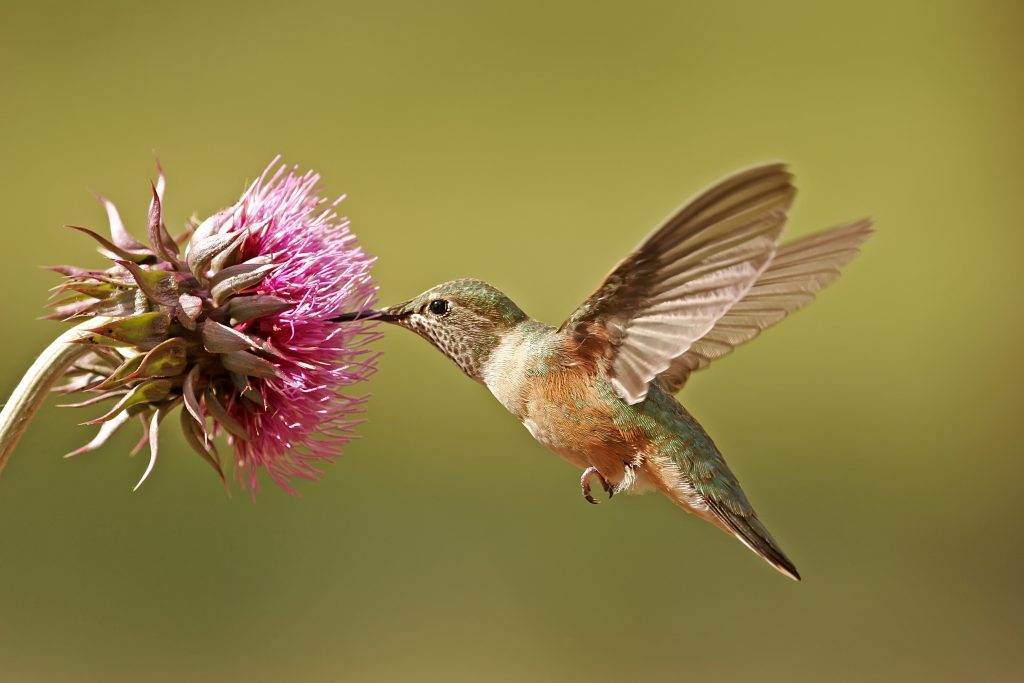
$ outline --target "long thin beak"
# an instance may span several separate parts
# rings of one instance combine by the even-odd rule
[[[360,320],[377,320],[385,322],[397,322],[407,316],[410,312],[406,310],[407,302],[379,310],[370,310],[345,313],[330,319],[333,322],[348,322]]]
[[[366,311],[358,311],[346,313],[330,319],[331,322],[348,322],[360,320],[375,319],[382,319],[382,311],[368,310]]]

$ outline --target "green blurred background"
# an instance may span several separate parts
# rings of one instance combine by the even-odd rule
[[[1018,2],[700,3],[205,3],[121,4],[4,1],[0,16],[0,189],[5,272],[0,389],[5,396],[34,355],[62,326],[35,320],[55,279],[36,264],[100,262],[88,240],[61,229],[63,223],[106,225],[90,190],[112,197],[137,231],[142,228],[155,153],[167,168],[170,223],[227,206],[275,154],[323,173],[326,193],[350,195],[343,208],[376,264],[383,303],[402,300],[441,280],[473,275],[496,283],[537,318],[558,323],[659,220],[697,189],[741,167],[773,158],[792,163],[800,189],[791,237],[869,214],[879,232],[822,301],[694,379],[681,397],[717,439],[761,514],[806,577],[800,585],[782,578],[735,541],[652,495],[593,507],[581,501],[576,471],[542,449],[489,395],[412,334],[388,330],[364,437],[298,499],[270,488],[252,505],[245,494],[227,497],[206,466],[173,436],[151,481],[129,494],[146,462],[126,457],[135,433],[75,461],[59,458],[92,434],[73,413],[46,406],[0,480],[0,678],[13,681],[248,681],[975,680],[1020,680],[1022,635],[1021,303],[1024,10]]]

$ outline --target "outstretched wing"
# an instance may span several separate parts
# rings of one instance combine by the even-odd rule
[[[793,312],[812,302],[817,292],[838,278],[841,268],[859,252],[858,248],[871,233],[871,220],[865,219],[860,221],[821,232],[784,245],[745,296],[724,314],[706,335],[692,344],[688,351],[674,360],[668,369],[658,377],[662,387],[673,393],[681,389],[692,372],[706,367],[714,360],[728,354],[736,347],[752,339]]]
[[[780,163],[746,170],[710,188],[677,212],[614,269],[599,288],[562,324],[561,331],[574,335],[583,350],[609,358],[611,382],[617,394],[631,405],[645,399],[649,383],[714,327],[716,322],[737,302],[741,300],[775,256],[776,242],[795,194],[790,175]]]

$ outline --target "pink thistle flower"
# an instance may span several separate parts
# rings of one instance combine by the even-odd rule
[[[330,461],[340,446],[352,438],[353,415],[361,412],[364,399],[348,396],[339,389],[364,380],[375,370],[376,355],[367,355],[367,325],[351,327],[330,322],[332,315],[352,309],[365,310],[374,304],[376,288],[368,273],[372,261],[356,245],[347,220],[338,221],[334,209],[344,196],[326,207],[315,191],[320,176],[310,171],[300,176],[282,166],[268,179],[269,168],[230,211],[236,215],[236,228],[249,232],[241,247],[242,261],[268,256],[276,266],[258,286],[257,294],[277,297],[295,304],[290,309],[249,322],[241,331],[264,340],[279,353],[274,362],[280,376],[264,379],[260,391],[267,410],[253,410],[240,396],[226,406],[230,414],[241,423],[251,438],[247,441],[228,436],[235,444],[238,466],[236,473],[250,488],[257,488],[257,471],[263,467],[284,490],[292,491],[287,481],[292,477],[317,478],[316,460]]]
[[[330,462],[353,436],[366,398],[348,392],[375,371],[376,355],[367,345],[378,337],[371,320],[339,325],[329,319],[345,311],[369,309],[375,303],[376,287],[368,272],[373,261],[356,245],[347,220],[338,218],[335,210],[343,197],[329,204],[318,195],[318,174],[280,167],[271,175],[276,159],[234,205],[197,224],[176,240],[170,237],[162,218],[163,174],[153,192],[149,221],[149,246],[128,235],[113,204],[101,198],[110,219],[111,241],[80,227],[100,242],[100,251],[116,263],[105,271],[56,266],[65,277],[52,319],[86,318],[85,336],[75,340],[85,349],[69,370],[60,392],[89,391],[96,396],[76,405],[88,405],[115,398],[115,405],[93,423],[102,424],[96,438],[69,456],[95,450],[134,415],[141,416],[145,434],[138,448],[150,444],[150,461],[139,485],[149,476],[157,459],[158,429],[166,414],[181,404],[181,423],[187,442],[225,478],[213,437],[224,432],[234,452],[236,480],[253,493],[259,489],[258,472],[264,469],[275,483],[291,494],[293,478],[317,479],[321,462]]]

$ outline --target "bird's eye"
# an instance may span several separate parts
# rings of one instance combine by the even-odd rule
[[[451,306],[449,301],[442,299],[435,299],[429,303],[429,310],[433,315],[442,316],[446,314],[450,311]]]

